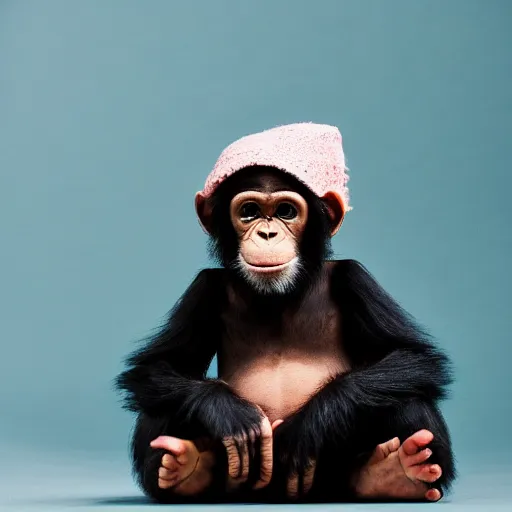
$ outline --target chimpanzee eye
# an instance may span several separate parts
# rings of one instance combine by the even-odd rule
[[[240,212],[240,217],[243,222],[249,222],[255,219],[260,216],[259,206],[254,202],[248,202],[243,205]]]
[[[276,216],[284,220],[291,220],[297,217],[298,213],[296,207],[289,203],[283,202],[278,207],[276,211]]]

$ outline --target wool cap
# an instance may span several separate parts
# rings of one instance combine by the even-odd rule
[[[329,192],[335,192],[340,196],[345,212],[352,209],[349,205],[348,177],[340,130],[334,126],[309,122],[304,122],[279,126],[260,132],[244,136],[232,143],[223,150],[207,179],[201,194],[205,199],[211,196],[219,184],[237,171],[249,166],[271,166],[293,175],[320,197]]]

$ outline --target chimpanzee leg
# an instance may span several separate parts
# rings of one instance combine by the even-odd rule
[[[396,413],[389,418],[388,431],[390,435],[387,440],[397,436],[402,443],[413,434],[419,430],[425,429],[431,432],[435,438],[427,445],[433,451],[428,460],[428,464],[438,464],[442,470],[442,476],[432,485],[443,493],[449,492],[456,477],[456,470],[450,433],[442,414],[437,405],[418,400],[409,402],[397,409]]]
[[[456,470],[449,431],[440,410],[435,404],[417,400],[411,400],[397,407],[377,410],[370,414],[357,418],[354,424],[353,433],[350,439],[327,446],[319,458],[315,478],[315,483],[308,499],[314,501],[350,501],[359,499],[352,485],[354,474],[366,465],[378,445],[397,437],[401,443],[418,431],[425,429],[431,432],[435,438],[426,446],[432,450],[432,454],[428,459],[428,464],[437,464],[441,467],[442,475],[438,480],[429,486],[438,489],[443,494],[449,491],[456,476]]]

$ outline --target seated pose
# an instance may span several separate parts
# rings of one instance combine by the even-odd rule
[[[210,251],[222,267],[202,270],[169,314],[163,328],[127,359],[127,369],[116,378],[117,387],[124,395],[126,408],[137,413],[132,445],[134,472],[143,491],[158,502],[332,502],[362,500],[439,500],[450,487],[456,474],[449,432],[438,406],[452,380],[449,359],[360,263],[349,259],[332,261],[330,241],[350,209],[341,133],[333,126],[299,122],[244,137],[225,148],[194,204],[201,224],[210,237]],[[218,355],[218,378],[206,378],[213,356]]]

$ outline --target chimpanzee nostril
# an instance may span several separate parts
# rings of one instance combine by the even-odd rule
[[[258,230],[257,233],[259,236],[265,240],[268,240],[277,236],[277,232],[273,232],[269,231]]]

